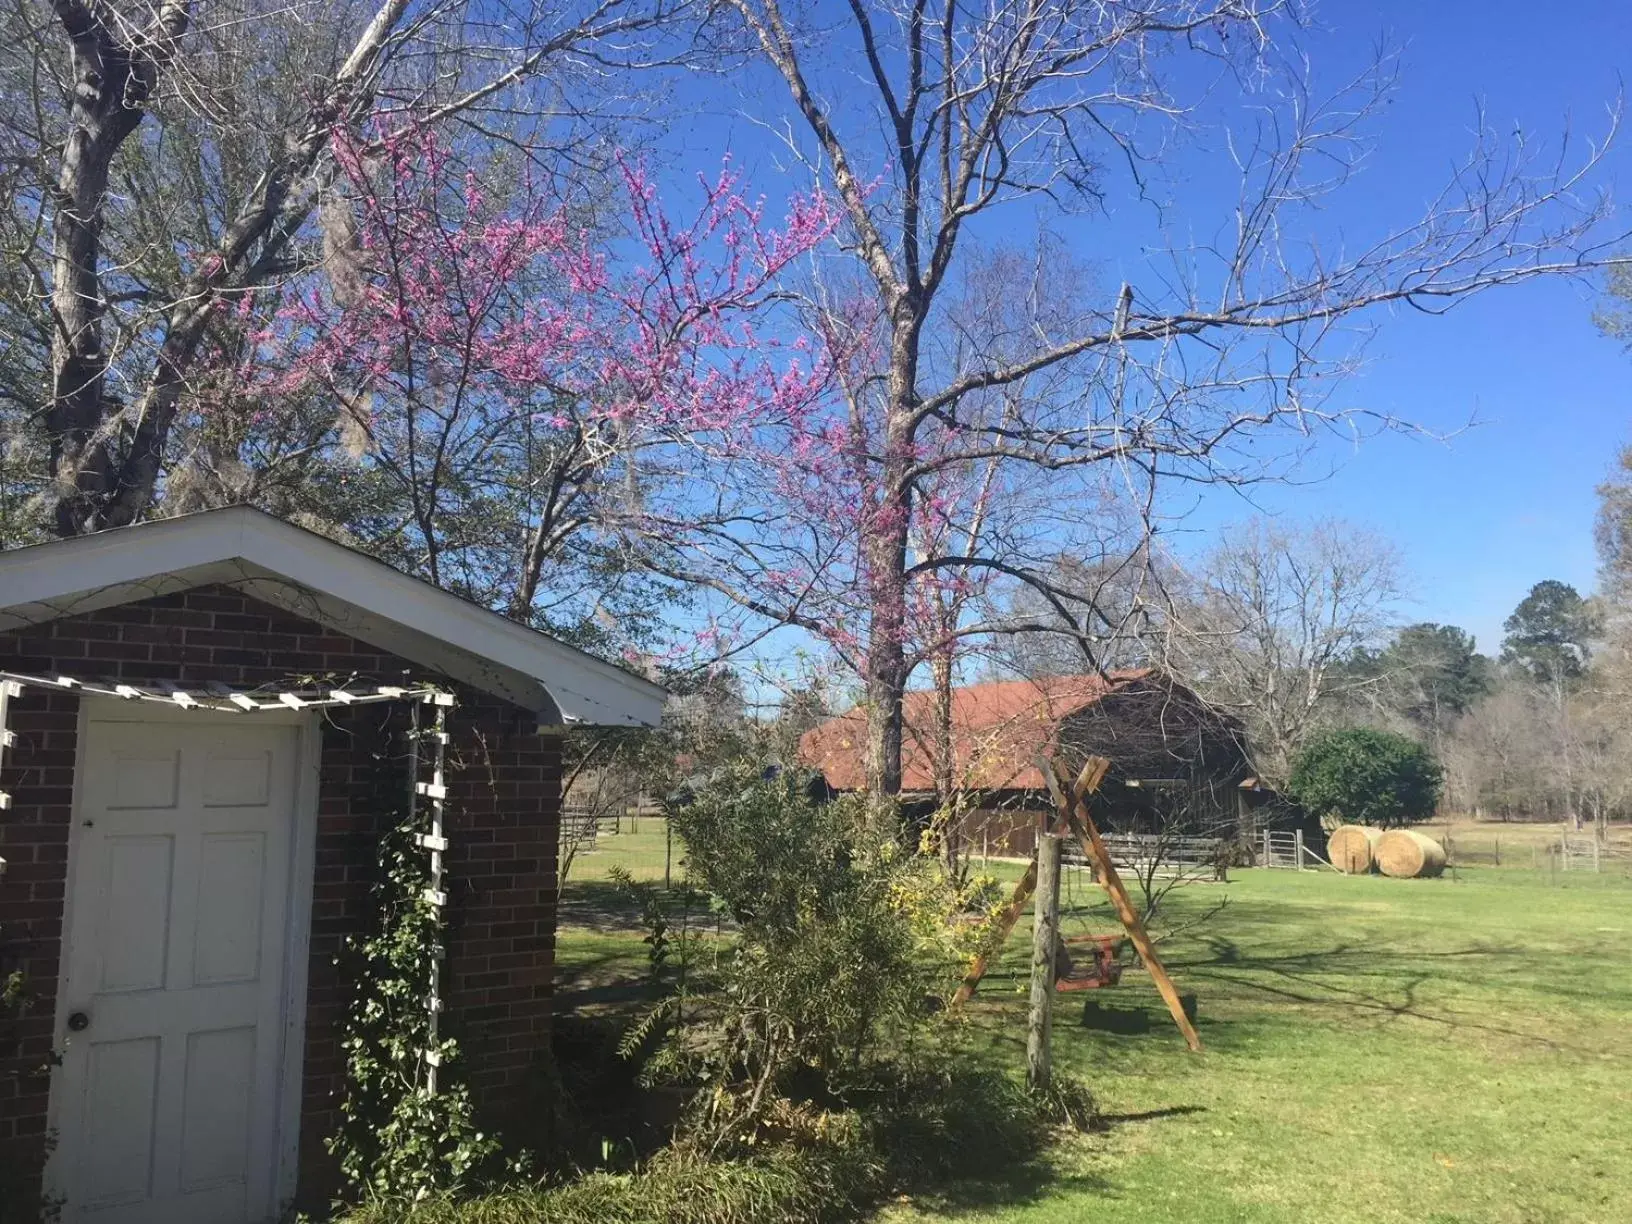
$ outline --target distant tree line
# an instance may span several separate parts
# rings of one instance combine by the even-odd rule
[[[1424,746],[1444,770],[1441,806],[1490,818],[1568,820],[1578,826],[1632,815],[1632,546],[1632,454],[1632,447],[1620,457],[1617,477],[1600,489],[1601,592],[1588,598],[1558,579],[1538,581],[1508,616],[1498,652],[1484,655],[1469,631],[1430,621],[1399,626],[1391,616],[1404,592],[1400,563],[1390,544],[1350,524],[1328,520],[1303,527],[1264,520],[1220,533],[1219,543],[1195,561],[1147,556],[1134,579],[1126,566],[1113,571],[1076,560],[1060,563],[1057,582],[1077,584],[1104,607],[1103,623],[1114,628],[1100,652],[1117,664],[1166,668],[1237,722],[1261,777],[1278,788],[1289,788],[1300,753],[1334,729],[1371,728],[1408,737]],[[1083,670],[1076,643],[1063,635],[1002,657],[999,666],[1029,675]]]

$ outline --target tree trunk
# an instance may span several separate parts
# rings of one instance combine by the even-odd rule
[[[953,710],[953,655],[950,643],[948,616],[943,613],[938,627],[949,644],[935,653],[932,664],[935,697],[933,755],[934,781],[942,823],[943,857],[949,879],[962,882],[961,866],[963,833],[963,812],[957,776]]]
[[[902,787],[903,709],[906,675],[905,653],[902,635],[904,582],[901,577],[902,563],[893,564],[894,576],[873,583],[874,617],[869,640],[866,686],[869,715],[868,790],[875,797],[895,796]],[[888,564],[889,543],[885,541],[873,548],[875,554],[883,553]]]
[[[98,436],[107,426],[106,378],[108,357],[103,344],[106,307],[100,283],[101,234],[111,165],[118,149],[138,128],[158,73],[158,60],[123,43],[98,14],[78,3],[64,2],[55,6],[70,41],[70,65],[73,84],[68,133],[63,147],[52,216],[52,306],[53,316],[51,397],[46,416],[51,469],[56,485],[55,530],[64,537],[86,531],[96,499],[108,490],[111,464]],[[170,4],[161,9],[155,51],[162,54],[187,25],[185,7]]]
[[[868,788],[873,797],[894,796],[901,790],[903,734],[902,708],[909,669],[906,660],[906,572],[913,498],[909,473],[916,430],[917,385],[922,313],[917,293],[899,290],[893,303],[888,402],[877,503],[866,550],[869,570],[868,593],[870,621],[866,684],[869,712]]]

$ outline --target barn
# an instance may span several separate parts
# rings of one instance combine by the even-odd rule
[[[292,1204],[325,1202],[334,1180],[324,1141],[334,1130],[343,1067],[339,1023],[350,995],[337,960],[344,939],[368,926],[387,794],[397,788],[429,814],[423,844],[446,925],[433,1022],[462,1044],[462,1071],[487,1121],[523,1126],[547,1056],[554,940],[562,730],[573,724],[650,725],[660,719],[661,688],[327,539],[248,508],[229,508],[0,553],[0,975],[19,997],[0,1019],[0,1167],[12,1205],[44,1190],[68,1221],[260,1224],[285,1217]]]
[[[1053,809],[1036,758],[1047,754],[1073,772],[1089,754],[1113,761],[1095,816],[1108,831],[1147,832],[1172,822],[1216,837],[1249,819],[1253,772],[1239,728],[1170,676],[1145,667],[1095,674],[992,681],[953,688],[945,713],[932,690],[909,691],[904,704],[903,798],[911,811],[938,805],[937,773],[948,773],[962,809],[962,837],[978,852],[1029,855],[1034,847],[1039,814]],[[834,790],[851,791],[865,786],[866,714],[859,707],[813,728],[800,740],[800,762],[820,771]]]

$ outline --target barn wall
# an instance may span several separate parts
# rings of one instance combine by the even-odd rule
[[[1122,691],[1063,721],[1059,735],[1062,755],[1072,767],[1091,754],[1112,760],[1096,809],[1106,830],[1141,831],[1163,827],[1176,816],[1196,832],[1217,836],[1232,830],[1238,821],[1238,784],[1252,774],[1240,731],[1181,688],[1149,683]],[[1180,781],[1180,787],[1127,787],[1129,781]]]
[[[544,1069],[553,968],[561,765],[559,738],[537,734],[530,712],[463,690],[450,722],[449,879],[445,1031],[460,1039],[474,1097],[491,1121],[519,1138],[527,1119],[549,1113],[530,1100]],[[0,815],[0,855],[9,865],[0,883],[0,976],[21,968],[32,992],[28,1014],[19,1022],[0,1021],[0,1194],[24,1195],[37,1180],[46,1144],[45,1130],[77,741],[78,697],[32,689],[11,707],[17,745],[7,755],[0,788],[14,795],[13,810]],[[436,678],[412,664],[224,587],[213,586],[0,634],[0,669],[200,687],[213,680],[244,689],[318,675],[381,685]],[[346,935],[367,929],[377,841],[382,829],[377,788],[401,767],[403,710],[388,705],[332,711],[323,730],[301,1130],[302,1201],[320,1205],[333,1187],[333,1168],[322,1142],[333,1131],[343,1067],[338,1028],[349,990],[334,962]]]

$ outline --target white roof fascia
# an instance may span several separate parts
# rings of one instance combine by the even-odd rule
[[[661,687],[326,538],[247,507],[231,507],[0,553],[0,631],[217,582],[228,584],[534,710],[543,721],[603,725],[657,725],[666,695]]]

